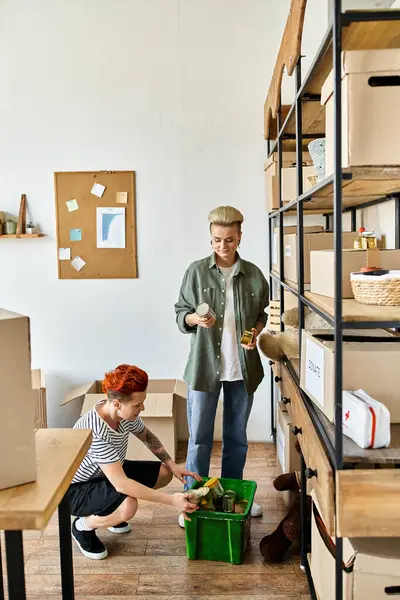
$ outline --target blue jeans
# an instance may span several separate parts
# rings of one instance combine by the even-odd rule
[[[220,390],[222,384],[224,396],[222,462],[221,477],[227,478],[242,479],[248,446],[246,429],[253,402],[253,395],[247,395],[243,380],[231,382],[222,382],[217,392],[203,392],[192,390],[189,385],[187,404],[187,410],[189,434],[189,438],[186,468],[192,472],[196,472],[205,477],[209,474],[210,459],[212,450],[215,418]],[[193,483],[193,478],[188,477],[185,489],[190,488]]]

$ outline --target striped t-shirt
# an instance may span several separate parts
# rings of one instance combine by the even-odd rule
[[[123,464],[126,456],[130,432],[133,434],[142,432],[145,426],[141,418],[139,417],[133,421],[121,420],[118,424],[118,431],[113,430],[99,415],[96,409],[100,405],[98,404],[82,416],[76,423],[73,428],[82,429],[92,429],[92,442],[90,447],[74,477],[72,483],[84,482],[97,477],[104,475],[99,465],[120,462]]]

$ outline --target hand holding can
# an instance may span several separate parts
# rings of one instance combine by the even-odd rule
[[[216,321],[216,313],[212,309],[207,303],[202,303],[197,306],[195,313],[198,319],[197,325],[205,328],[209,328],[213,327]]]

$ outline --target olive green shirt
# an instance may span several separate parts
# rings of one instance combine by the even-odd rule
[[[215,262],[215,254],[211,256],[192,263],[186,271],[181,287],[178,301],[175,306],[177,324],[181,332],[191,335],[190,353],[185,370],[184,379],[195,391],[215,392],[219,389],[221,363],[220,352],[224,320],[225,283],[224,276]],[[269,303],[269,286],[260,269],[252,263],[244,260],[238,255],[238,266],[233,279],[234,307],[239,358],[244,383],[248,394],[253,394],[262,380],[264,373],[258,350],[245,350],[239,343],[244,330],[250,330],[259,322],[266,324],[267,316],[265,309]],[[211,328],[189,327],[184,319],[189,313],[194,313],[197,305],[205,301],[213,309],[217,316],[216,324]]]

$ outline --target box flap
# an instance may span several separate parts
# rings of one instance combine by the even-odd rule
[[[68,393],[64,398],[60,406],[62,406],[74,400],[81,398],[87,394],[96,391],[97,383],[95,380],[95,382],[87,383],[75,388]]]
[[[145,410],[141,414],[142,417],[173,417],[173,394],[163,393],[165,394],[148,394],[144,404]]]
[[[291,165],[295,166],[297,161],[297,157],[296,152],[291,152],[283,152],[282,157],[283,166],[287,167]],[[265,160],[264,165],[264,170],[266,170],[273,164],[278,162],[278,153],[274,152]],[[311,157],[308,151],[303,151],[302,160],[303,160],[303,164],[308,165],[313,165]]]
[[[175,387],[175,379],[150,379],[148,382],[147,394],[173,394]]]
[[[188,389],[187,383],[184,381],[178,379],[176,380],[175,381],[175,387],[174,394],[182,398],[186,401],[187,397]]]
[[[80,414],[82,415],[89,411],[99,400],[106,399],[106,395],[103,393],[89,393],[84,396]]]

